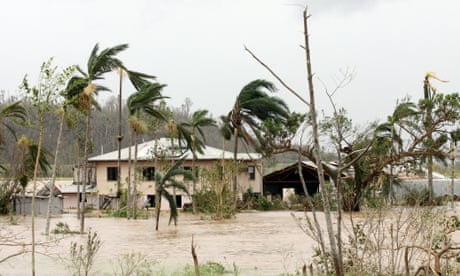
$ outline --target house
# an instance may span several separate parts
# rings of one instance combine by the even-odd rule
[[[49,181],[37,181],[35,184],[35,190],[37,191],[35,194],[34,215],[46,215],[48,210],[48,205],[50,193],[49,185],[50,185]],[[32,212],[32,199],[34,191],[34,184],[31,180],[26,187],[24,194],[16,194],[15,198],[13,202],[13,209],[16,214],[23,214],[30,215]],[[52,193],[50,210],[51,214],[61,214],[63,211],[63,200],[58,187],[61,183],[55,183],[55,188]]]
[[[83,173],[82,166],[77,166],[73,168],[73,181],[66,181],[66,185],[60,184],[61,185],[55,184],[63,200],[63,209],[65,210],[78,208],[78,202],[81,202],[82,195],[83,189],[82,185],[84,176]],[[96,179],[96,171],[94,167],[89,164],[87,168],[87,180],[85,189],[86,197],[86,201],[89,207],[97,207],[99,204],[99,197],[97,196]]]
[[[16,214],[21,214],[32,215],[32,195],[27,195],[24,197],[17,197],[14,201],[14,209]],[[35,202],[34,207],[35,205],[34,215],[47,215],[48,208],[49,196],[35,196]],[[62,197],[58,196],[53,196],[52,198],[51,205],[50,214],[62,214],[63,211],[62,206],[63,202]]]
[[[305,195],[298,168],[299,163],[297,162],[263,176],[263,194],[267,196],[278,196],[284,200],[288,200],[288,197],[293,194],[298,195]],[[317,174],[317,168],[316,164],[310,161],[303,161],[301,163],[303,179],[304,179],[308,193],[311,197],[319,191],[319,182]],[[326,174],[324,179],[329,180],[329,178]]]
[[[137,154],[138,183],[137,184],[138,197],[137,206],[141,207],[147,202],[152,208],[155,203],[155,187],[154,176],[156,171],[170,165],[180,158],[185,157],[184,168],[191,170],[193,162],[199,177],[196,184],[197,190],[204,187],[203,180],[200,176],[200,170],[212,168],[216,164],[221,164],[222,160],[229,161],[233,161],[233,152],[227,151],[209,146],[205,146],[202,154],[198,153],[194,162],[192,152],[188,150],[183,146],[179,146],[176,139],[172,141],[168,138],[161,138],[161,139],[145,142],[138,145]],[[88,165],[94,169],[95,182],[94,186],[97,191],[98,197],[98,207],[116,206],[117,202],[118,168],[118,150],[92,157],[88,161]],[[256,153],[237,153],[237,160],[240,168],[237,177],[238,191],[240,196],[250,188],[255,193],[261,193],[262,189],[262,164],[261,155]],[[133,165],[135,146],[130,146],[122,149],[120,153],[120,165],[121,189],[127,189],[127,182],[129,166],[129,157],[131,153],[131,167]],[[178,208],[191,201],[190,197],[177,191],[176,196],[176,201]],[[190,193],[192,193],[192,181],[187,181]],[[161,208],[168,208],[167,202],[163,202]],[[157,167],[155,167],[155,156],[157,160]]]
[[[393,186],[393,193],[397,201],[403,201],[407,195],[413,192],[419,192],[428,191],[428,180],[426,175],[415,175],[400,173],[396,173],[396,180]],[[437,173],[433,172],[433,197],[448,196],[453,196],[457,198],[460,196],[460,179],[454,178]]]

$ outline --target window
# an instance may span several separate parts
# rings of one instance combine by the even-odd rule
[[[255,166],[248,166],[248,170],[249,180],[255,180]]]
[[[192,167],[190,166],[184,166],[183,170],[190,172],[190,174],[192,174],[192,172],[197,180],[199,173],[199,167],[195,166],[195,168],[193,172],[192,171]],[[191,178],[187,176],[186,178],[185,176],[185,180],[192,180]]]
[[[155,167],[145,167],[142,170],[142,174],[144,182],[145,181],[154,181],[155,173]]]
[[[117,181],[118,179],[118,168],[116,167],[107,167],[107,180],[110,181]]]

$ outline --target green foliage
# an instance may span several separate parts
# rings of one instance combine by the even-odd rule
[[[173,195],[168,190],[173,188],[183,192],[188,195],[189,195],[188,189],[182,181],[178,181],[175,177],[181,176],[187,178],[194,179],[194,178],[191,172],[182,168],[182,164],[185,162],[185,157],[176,162],[169,168],[163,173],[157,172],[155,174],[155,184],[156,194],[159,195],[160,200],[162,196],[169,202],[170,212],[169,225],[173,220],[175,225],[177,224],[178,213],[177,208],[176,201]],[[157,222],[156,226],[156,230],[158,230],[158,223],[160,211],[160,203],[156,207]]]
[[[213,215],[216,219],[229,218],[235,214],[235,194],[230,191],[229,185],[232,174],[233,163],[228,161],[226,162],[214,162],[213,166],[209,168],[202,168],[201,174],[203,186],[201,187],[201,191],[197,191],[193,199],[195,203],[195,207],[198,211]],[[197,205],[203,206],[198,209]]]
[[[127,216],[127,210],[126,205],[125,207],[117,209],[111,209],[107,212],[109,216],[115,217],[119,217],[126,218]],[[148,219],[150,214],[147,210],[137,210],[137,218],[140,219]]]
[[[225,268],[222,264],[215,262],[208,262],[205,264],[199,265],[200,276],[214,276],[223,275],[227,274]],[[195,270],[194,266],[190,265],[186,265],[183,270],[182,274],[181,275],[187,276],[191,276],[195,275]]]
[[[56,224],[56,228],[52,230],[52,233],[57,234],[77,234],[80,232],[71,230],[67,223],[63,222],[59,222],[57,223]]]
[[[196,192],[193,196],[193,200],[195,201],[197,210],[198,212],[203,213],[210,215],[216,215],[219,206],[217,193],[213,190],[202,190]],[[235,212],[233,202],[234,198],[233,194],[227,190],[225,190],[222,195],[223,202],[222,203],[221,210],[222,214],[222,218],[232,218]]]
[[[17,138],[15,129],[13,128],[13,124],[17,124],[20,125],[24,123],[27,119],[27,112],[26,110],[20,101],[18,101],[11,104],[0,104],[0,145],[5,144],[6,138],[4,134],[5,133],[4,128],[6,128],[14,137],[16,141]]]
[[[107,214],[110,216],[115,217],[123,217],[123,218],[127,217],[127,189],[122,189],[121,191],[119,204],[119,208],[117,209],[111,209],[107,210]],[[137,213],[137,218],[144,219],[148,219],[149,217],[149,212],[146,210],[138,210]]]
[[[267,197],[263,196],[262,196],[259,201],[259,210],[264,211],[266,211],[271,210],[272,206],[272,202],[267,199]]]
[[[264,211],[277,210],[281,210],[286,209],[286,207],[284,203],[280,197],[278,196],[273,197],[270,201],[266,196],[261,196],[258,201],[254,205],[258,207],[258,210]]]
[[[69,258],[67,262],[68,267],[72,273],[72,275],[83,275],[88,276],[91,269],[94,263],[95,258],[97,253],[101,247],[102,243],[97,234],[97,232],[91,232],[91,228],[88,232],[86,244],[84,245],[80,244],[79,246],[76,242],[71,242],[70,249]]]
[[[448,198],[441,197],[437,197],[433,198],[433,201],[430,201],[429,196],[429,190],[426,188],[422,189],[414,188],[408,188],[404,197],[403,205],[414,206],[439,206],[443,204],[447,199]]]
[[[323,204],[320,193],[316,193],[313,197],[307,197],[303,195],[292,195],[289,199],[289,200],[291,204],[291,209],[297,209],[307,211],[312,211],[312,209],[311,205],[312,204],[315,211],[322,211],[323,209]],[[334,210],[336,205],[334,204],[333,203],[331,207],[333,211]],[[310,205],[309,201],[311,201]]]

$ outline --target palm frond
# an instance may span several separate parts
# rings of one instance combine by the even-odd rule
[[[120,67],[123,67],[123,63],[118,59],[115,56],[121,52],[128,48],[128,44],[122,44],[109,48],[104,49],[98,54],[99,47],[97,43],[92,52],[88,61],[87,67],[88,78],[94,80],[101,79],[102,75],[106,73],[114,70]]]
[[[41,148],[40,153],[40,157],[38,161],[39,167],[41,171],[45,174],[49,172],[51,168],[51,164],[48,160],[53,158],[53,155],[46,149],[42,147]],[[27,145],[28,148],[29,156],[27,160],[26,159],[26,163],[28,163],[30,167],[34,167],[38,152],[38,145],[33,142]]]
[[[126,70],[125,70],[127,74],[128,78],[133,86],[138,91],[140,90],[145,86],[152,83],[150,80],[154,80],[157,78],[154,76],[150,75],[134,71]]]

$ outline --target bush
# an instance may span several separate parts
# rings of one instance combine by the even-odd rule
[[[405,204],[409,206],[438,206],[442,205],[448,200],[448,196],[442,196],[433,198],[433,202],[430,202],[429,197],[429,192],[427,188],[423,189],[411,188],[407,188],[407,192],[404,197],[404,203],[402,204]]]
[[[323,204],[320,193],[316,193],[313,197],[310,197],[312,206],[310,205],[309,200],[306,196],[302,195],[294,195],[290,197],[290,201],[294,208],[298,208],[305,211],[312,211],[313,208],[317,211],[322,211],[323,209]],[[331,208],[334,209],[335,204],[332,204]]]
[[[118,258],[118,262],[114,267],[113,275],[127,276],[131,275],[144,276],[154,275],[154,267],[157,263],[154,261],[149,261],[146,256],[140,253],[129,253],[123,255]]]
[[[200,275],[205,276],[212,276],[225,275],[226,273],[225,267],[221,264],[216,262],[208,262],[205,264],[203,264],[199,266]],[[190,265],[185,266],[182,276],[183,275],[190,276],[195,275],[195,270],[194,266]]]
[[[91,232],[91,228],[88,232],[87,239],[86,243],[78,245],[76,242],[71,242],[70,251],[70,255],[68,260],[67,265],[70,271],[72,271],[72,275],[88,275],[94,263],[95,257],[100,248],[102,243],[97,234],[97,232]]]
[[[257,209],[262,211],[277,210],[282,210],[286,209],[286,207],[284,203],[281,198],[282,197],[276,196],[275,196],[270,200],[265,196],[263,196],[258,199],[258,201],[254,204],[259,207]]]
[[[214,190],[203,190],[198,192],[193,195],[193,201],[195,202],[196,206],[198,212],[208,214],[216,215],[219,207],[221,208],[221,214],[223,218],[228,218],[232,217],[235,212],[234,205],[234,198],[232,193],[228,192],[224,192],[222,196],[222,205],[220,206],[218,200],[218,196]]]
[[[62,222],[58,222],[56,225],[56,228],[52,230],[52,233],[57,234],[75,234],[80,232],[78,231],[74,231],[70,230],[70,228],[67,223]]]

